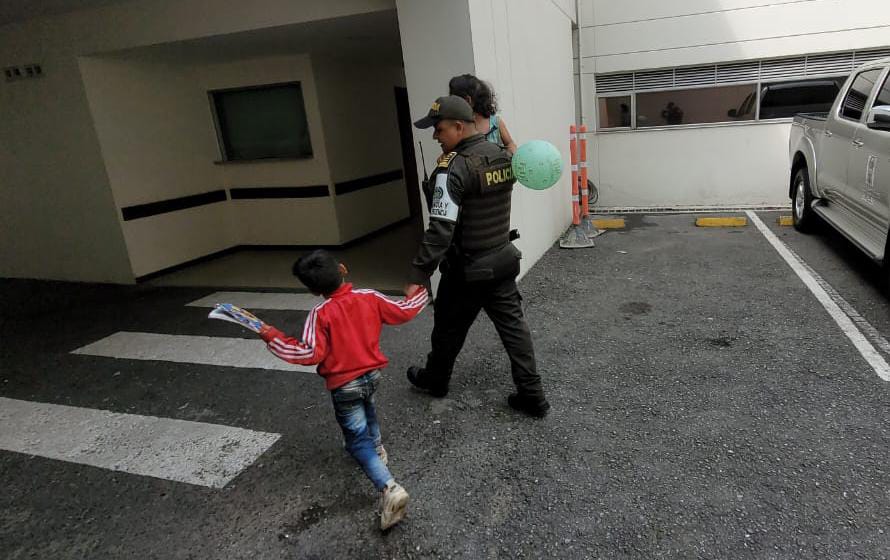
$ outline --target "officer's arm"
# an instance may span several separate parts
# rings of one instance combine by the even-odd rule
[[[464,189],[463,173],[456,172],[455,167],[466,165],[459,161],[453,163],[448,170],[436,174],[433,199],[430,208],[430,221],[429,226],[425,233],[419,250],[412,263],[410,282],[417,284],[426,284],[428,280],[444,257],[451,244],[459,215]]]

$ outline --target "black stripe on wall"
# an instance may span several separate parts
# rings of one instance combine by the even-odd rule
[[[327,186],[323,185],[317,186],[293,187],[256,187],[234,188],[229,190],[232,199],[270,199],[293,198],[310,198],[325,197],[329,196],[329,191]]]
[[[395,181],[404,177],[403,170],[400,169],[379,174],[334,184],[335,186],[335,194],[340,195],[345,194],[367,188]]]
[[[226,191],[221,189],[200,194],[170,199],[149,203],[125,207],[121,209],[123,220],[127,221],[195,207],[220,202],[227,201]]]

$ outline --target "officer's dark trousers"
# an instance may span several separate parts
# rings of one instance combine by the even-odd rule
[[[521,306],[521,299],[514,276],[499,280],[466,283],[460,274],[444,272],[439,286],[434,309],[434,326],[431,338],[432,349],[427,359],[426,372],[432,382],[446,385],[450,379],[455,361],[465,341],[468,332],[480,311],[484,309],[494,324],[510,359],[513,380],[520,394],[527,397],[531,402],[544,402],[545,398],[540,377],[537,372],[533,346],[530,334]]]

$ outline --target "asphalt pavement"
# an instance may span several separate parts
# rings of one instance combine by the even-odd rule
[[[377,529],[375,491],[343,449],[326,390],[315,374],[193,363],[71,354],[78,349],[121,331],[181,335],[194,346],[204,337],[248,338],[236,325],[206,319],[207,309],[185,306],[217,289],[131,287],[1,280],[0,398],[238,428],[281,436],[221,488],[131,473],[122,463],[107,468],[16,451],[0,451],[0,557],[29,558],[537,558],[878,559],[890,557],[890,383],[881,379],[805,285],[755,227],[696,229],[693,215],[628,215],[626,228],[598,237],[596,249],[549,251],[520,284],[552,412],[544,421],[517,415],[505,405],[511,386],[508,362],[491,323],[482,317],[471,330],[447,398],[438,400],[412,390],[404,375],[406,367],[423,362],[432,325],[431,308],[410,324],[385,330],[381,346],[392,361],[378,394],[378,409],[393,474],[412,496],[407,520],[384,535]],[[759,217],[885,339],[890,338],[890,301],[880,291],[879,270],[838,235],[826,230],[807,236],[776,224],[778,214],[762,212]],[[298,333],[306,311],[256,310],[265,320]],[[18,430],[0,413],[0,439]]]

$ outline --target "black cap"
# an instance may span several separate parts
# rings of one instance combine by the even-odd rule
[[[450,95],[448,96],[440,97],[432,104],[427,116],[415,122],[414,125],[418,128],[425,129],[436,125],[439,121],[447,119],[471,122],[475,121],[473,111],[467,101],[459,96]]]

